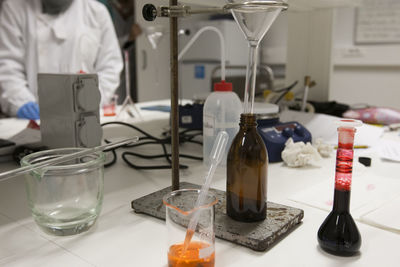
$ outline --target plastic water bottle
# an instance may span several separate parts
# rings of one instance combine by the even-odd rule
[[[227,132],[229,136],[228,142],[221,161],[221,165],[226,166],[226,157],[231,144],[239,129],[240,114],[242,113],[242,104],[236,93],[232,92],[232,84],[222,81],[214,85],[214,92],[208,96],[205,102],[203,112],[203,163],[208,166],[210,164],[210,160],[209,156],[216,138],[220,130],[223,130]]]

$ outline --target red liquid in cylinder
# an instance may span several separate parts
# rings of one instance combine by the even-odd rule
[[[339,147],[337,151],[336,170],[335,177],[335,189],[339,190],[350,191],[351,187],[352,177],[353,159],[353,156],[352,143],[350,149],[346,148],[343,148],[343,145],[339,145]]]
[[[189,245],[185,253],[183,254],[184,247],[183,243],[173,245],[169,248],[168,259],[168,266],[171,267],[214,267],[215,261],[215,254],[214,250],[211,245],[206,243],[197,241],[192,241]],[[212,253],[206,253],[210,251],[208,250],[212,250]]]

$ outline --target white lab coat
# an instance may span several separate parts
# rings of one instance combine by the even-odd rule
[[[2,111],[14,117],[19,107],[29,101],[37,101],[37,73],[77,73],[81,71],[98,74],[100,91],[102,96],[102,104],[106,103],[113,95],[120,82],[120,73],[123,67],[123,62],[118,42],[110,16],[104,5],[94,0],[74,0],[68,10],[57,16],[42,14],[41,0],[4,0],[0,16],[0,104]]]

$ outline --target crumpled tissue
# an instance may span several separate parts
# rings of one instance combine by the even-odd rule
[[[324,143],[322,139],[321,138],[317,138],[313,145],[317,150],[322,157],[330,157],[330,156],[332,153],[334,147],[330,144]]]
[[[290,167],[300,167],[308,165],[314,165],[317,161],[321,160],[321,157],[316,148],[315,148],[309,143],[305,144],[304,142],[298,142],[294,143],[293,139],[289,138],[285,144],[285,149],[283,150],[281,155],[284,162]]]

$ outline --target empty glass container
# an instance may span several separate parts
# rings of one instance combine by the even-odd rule
[[[104,175],[104,170],[103,165],[105,158],[104,153],[97,152],[92,154],[71,160],[57,165],[45,167],[31,172],[26,175],[26,188],[29,205],[34,219],[40,228],[47,233],[60,236],[77,234],[88,230],[95,222],[101,210],[103,197]],[[43,151],[31,154],[25,157],[21,161],[21,165],[26,166],[72,153],[81,151],[84,148],[63,148],[51,150]]]

